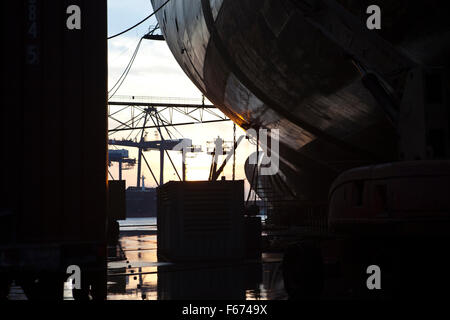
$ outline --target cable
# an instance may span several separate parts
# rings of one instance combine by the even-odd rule
[[[139,48],[142,40],[142,38],[141,38],[136,46],[136,47],[131,58],[125,69],[117,81],[114,85],[109,91],[108,93],[109,95],[120,82],[121,80],[125,75],[131,66],[133,62]]]
[[[132,56],[129,62],[124,71],[112,88],[109,90],[108,94],[109,96],[108,101],[113,97],[120,88],[129,72],[137,55],[139,49],[143,38],[141,38],[138,43]],[[114,91],[112,94],[110,93]]]
[[[170,0],[168,0],[164,3],[156,10],[148,16],[136,24],[129,28],[125,30],[107,38],[109,40],[121,35],[133,29],[141,24],[147,20],[155,14],[167,4]]]
[[[142,41],[143,37],[141,37],[129,62],[124,71],[112,88],[109,90],[108,94],[109,96],[108,101],[115,95],[120,88],[129,72],[133,64],[136,57]],[[113,38],[128,31],[132,29],[143,22],[149,18],[157,12],[169,2],[171,0],[168,0],[150,15],[140,22],[132,27],[120,33],[108,38],[109,39]],[[156,30],[157,26],[158,28],[158,23],[157,25],[152,31]],[[112,94],[110,93],[113,92]]]

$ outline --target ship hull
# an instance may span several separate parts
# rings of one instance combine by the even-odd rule
[[[279,1],[247,0],[243,1],[221,0],[177,1],[173,0],[157,13],[157,18],[168,45],[179,64],[196,86],[218,107],[236,123],[245,129],[254,128],[278,129],[280,137],[280,169],[277,175],[298,200],[326,201],[329,186],[337,175],[347,169],[367,164],[394,161],[397,157],[397,143],[396,130],[370,93],[361,83],[361,76],[341,44],[331,41],[320,28],[310,22],[300,6],[304,1],[287,0]],[[384,22],[386,26],[381,33],[387,43],[391,44],[416,63],[436,64],[448,63],[444,59],[450,51],[447,39],[449,32],[448,23],[444,13],[437,7],[445,1],[426,2],[432,7],[426,14],[422,12],[421,21],[415,20],[423,5],[414,5],[403,0],[394,5],[386,1],[378,1],[387,13]],[[355,1],[340,1],[343,10],[362,19],[365,15],[365,9]],[[164,0],[151,0],[155,9],[161,6]],[[424,45],[424,39],[433,39]],[[306,1],[314,4],[322,1]],[[280,194],[284,192],[275,186]]]

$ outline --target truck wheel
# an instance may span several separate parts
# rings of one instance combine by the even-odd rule
[[[323,264],[320,249],[315,246],[314,243],[304,242],[289,247],[285,252],[282,265],[285,289],[288,294],[290,299],[316,299],[320,297],[322,293],[324,284],[323,275]]]

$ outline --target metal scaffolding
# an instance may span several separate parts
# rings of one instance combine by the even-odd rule
[[[134,147],[138,149],[137,178],[137,188],[141,185],[142,160],[144,161],[157,185],[163,184],[164,157],[167,156],[179,180],[185,180],[186,174],[186,152],[201,152],[201,147],[192,145],[192,140],[182,138],[174,139],[183,135],[176,128],[177,126],[230,121],[228,117],[216,110],[214,105],[205,103],[205,99],[149,97],[137,96],[114,96],[108,103],[108,114],[111,126],[109,130],[109,145],[116,146]],[[158,181],[143,152],[151,150],[160,150],[160,176]],[[180,175],[168,152],[170,150],[182,151],[182,175]],[[147,141],[147,129],[156,129],[159,134],[160,139],[156,141]],[[126,132],[126,137],[115,138],[114,134]],[[183,144],[183,150],[179,149],[180,144]],[[176,131],[176,135],[172,130]]]
[[[216,109],[214,105],[205,103],[204,99],[181,98],[145,97],[141,96],[115,96],[108,102],[109,108],[109,118],[118,124],[109,130],[110,134],[122,131],[129,131],[156,128],[165,127],[172,127],[204,123],[210,123],[230,121],[229,118]],[[125,122],[118,119],[116,115],[120,114],[128,111],[130,116]],[[142,124],[146,114],[153,120],[157,120],[144,125]]]

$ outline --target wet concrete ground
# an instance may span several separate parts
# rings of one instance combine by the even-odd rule
[[[284,289],[280,265],[282,258],[281,254],[263,253],[261,261],[251,260],[235,263],[223,263],[207,264],[203,263],[191,264],[176,264],[158,261],[157,250],[156,225],[131,225],[127,224],[120,227],[119,246],[109,248],[108,274],[107,283],[108,292],[107,300],[152,300],[191,299],[222,299],[273,300],[288,299]],[[20,287],[13,283],[8,298],[12,300],[28,300]],[[73,300],[72,293],[66,282],[64,292],[64,300]]]
[[[121,226],[119,245],[116,249],[116,257],[111,257],[108,266],[108,300],[130,300],[203,299],[245,299],[249,300],[260,299],[287,299],[284,289],[280,267],[282,256],[278,254],[263,254],[261,261],[250,260],[242,262],[207,264],[203,263],[191,264],[175,264],[164,262],[158,262],[157,251],[156,226],[152,225],[140,226]]]

